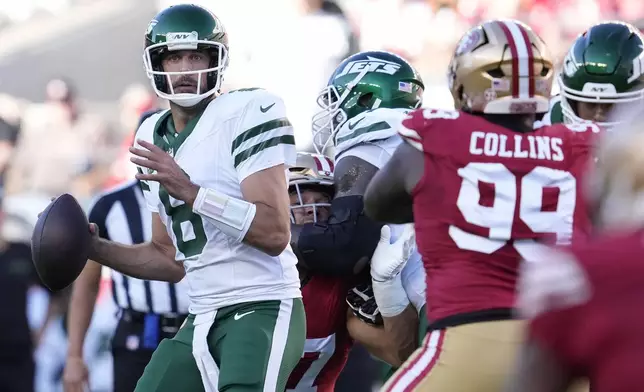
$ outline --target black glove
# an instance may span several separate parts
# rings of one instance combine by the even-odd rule
[[[348,291],[346,301],[354,314],[362,321],[370,324],[379,325],[383,324],[382,318],[374,297],[372,288],[370,284],[361,284]]]

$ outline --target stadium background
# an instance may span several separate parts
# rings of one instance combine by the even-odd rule
[[[8,212],[5,201],[2,213],[4,226],[15,220],[31,222],[43,203],[63,189],[70,190],[87,205],[97,192],[130,176],[125,149],[129,143],[140,112],[165,105],[153,95],[142,67],[143,32],[156,11],[174,3],[170,0],[22,0],[0,2],[0,171],[3,185],[2,198],[18,200]],[[452,103],[445,81],[445,70],[456,41],[467,28],[486,18],[511,17],[525,21],[541,34],[559,62],[576,35],[597,21],[616,19],[632,22],[643,28],[644,2],[639,0],[221,0],[202,0],[193,2],[206,6],[221,18],[230,36],[230,67],[225,78],[225,89],[254,86],[270,89],[284,98],[295,129],[298,148],[310,151],[310,118],[316,109],[315,98],[333,68],[346,56],[359,50],[382,49],[400,54],[412,61],[422,74],[426,85],[425,106],[450,108]],[[49,293],[34,285],[27,310],[34,331],[47,319],[47,325],[35,353],[37,360],[36,391],[41,392],[62,390],[58,381],[62,370],[66,346],[61,311],[46,316]],[[106,274],[87,345],[92,391],[109,391],[111,368],[107,348],[116,317]],[[39,168],[52,166],[50,150],[74,156],[73,169],[47,172],[31,182],[24,173],[39,172]],[[72,107],[77,108],[80,120],[71,125],[64,115]],[[360,389],[349,385],[351,377],[346,377],[341,390]],[[29,229],[20,234],[27,242]],[[354,361],[366,361],[359,354]],[[66,82],[51,82],[59,78]]]

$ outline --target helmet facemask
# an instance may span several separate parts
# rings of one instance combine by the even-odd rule
[[[558,82],[561,92],[561,107],[565,122],[570,124],[590,122],[594,120],[585,120],[578,115],[577,106],[577,102],[583,102],[603,104],[613,104],[608,116],[611,120],[601,122],[593,121],[598,125],[606,129],[615,127],[626,120],[629,112],[634,113],[641,109],[644,102],[644,89],[627,92],[619,93],[613,90],[605,93],[601,93],[593,92],[593,96],[589,93],[570,88],[565,85],[561,76],[558,77]]]
[[[364,69],[350,82],[343,87],[339,88],[332,84],[323,89],[318,96],[317,103],[322,110],[314,115],[312,121],[313,143],[315,149],[318,154],[323,154],[326,149],[333,141],[337,133],[349,118],[346,112],[342,107],[348,99],[353,89],[370,70]],[[377,99],[371,107],[366,109],[377,109],[380,103]]]
[[[147,75],[156,94],[160,97],[183,107],[190,107],[194,106],[206,98],[215,94],[220,90],[224,72],[228,63],[228,52],[225,45],[216,41],[198,40],[196,33],[174,33],[167,36],[168,41],[151,45],[145,48],[143,58]],[[205,69],[199,70],[168,72],[164,71],[161,63],[164,55],[170,52],[184,50],[205,51],[211,56],[209,67]],[[197,93],[175,93],[171,79],[178,75],[197,75]],[[207,91],[201,92],[205,84]]]
[[[305,180],[291,181],[289,192],[291,196],[294,192],[297,196],[297,200],[296,203],[290,205],[291,224],[314,223],[318,223],[321,213],[321,209],[326,210],[327,214],[330,213],[330,201],[332,197],[332,191],[333,187],[328,185],[324,185],[315,180]],[[329,202],[304,203],[302,193],[307,190],[324,194],[328,196]],[[301,210],[299,209],[308,209],[312,212],[313,218],[313,222],[295,222],[296,211]],[[307,215],[307,210],[303,215]]]

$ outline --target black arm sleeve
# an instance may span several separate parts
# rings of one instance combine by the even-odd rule
[[[302,227],[297,244],[300,260],[310,272],[324,275],[349,276],[359,271],[354,270],[357,263],[364,258],[370,259],[379,241],[382,224],[374,221],[367,217],[363,211],[363,196],[353,195],[335,198],[331,205],[331,216],[326,224],[307,224]]]

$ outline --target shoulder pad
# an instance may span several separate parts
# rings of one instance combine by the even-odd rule
[[[381,109],[370,110],[352,118],[343,125],[335,136],[336,158],[340,155],[358,144],[366,142],[372,142],[389,138],[396,135],[396,130],[410,109],[397,109],[379,108]]]
[[[403,140],[418,150],[423,151],[423,137],[437,121],[447,120],[449,121],[456,120],[462,115],[459,111],[454,110],[432,109],[428,108],[426,109],[418,109],[409,114],[404,120],[398,131]]]
[[[148,116],[141,122],[136,133],[136,139],[142,139],[148,141],[152,140],[154,130],[158,121],[170,110],[163,110]]]

